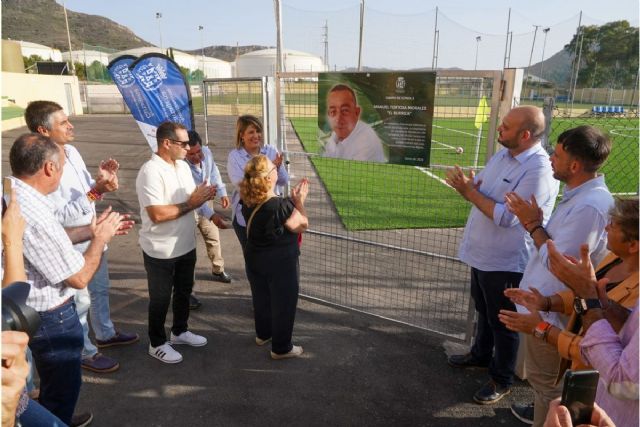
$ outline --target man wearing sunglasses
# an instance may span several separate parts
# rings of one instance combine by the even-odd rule
[[[171,346],[181,344],[203,346],[207,344],[207,339],[188,331],[189,299],[193,287],[196,258],[196,244],[195,240],[196,212],[201,215],[204,203],[216,196],[216,187],[205,182],[196,186],[189,167],[184,160],[187,154],[189,141],[187,130],[183,125],[172,122],[163,122],[156,131],[157,151],[141,168],[136,181],[136,189],[140,205],[142,225],[139,235],[139,242],[143,252],[144,263],[147,274],[149,297],[148,330],[150,342],[148,354],[166,363],[180,363],[183,357]],[[173,295],[173,322],[169,341],[166,336],[165,319]]]

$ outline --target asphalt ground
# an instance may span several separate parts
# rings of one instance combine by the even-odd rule
[[[196,291],[204,306],[190,314],[190,330],[208,337],[209,342],[204,348],[178,347],[184,358],[181,364],[167,365],[147,355],[147,285],[137,233],[138,225],[130,235],[113,238],[109,252],[112,318],[119,329],[140,333],[140,342],[129,346],[104,349],[104,353],[120,362],[120,369],[107,375],[83,371],[83,384],[77,411],[91,410],[95,416],[92,426],[251,426],[290,425],[313,426],[335,425],[460,426],[525,426],[511,415],[509,405],[517,401],[524,402],[532,399],[532,391],[524,382],[516,382],[511,394],[495,404],[484,406],[473,403],[472,395],[487,379],[487,371],[455,369],[447,366],[443,340],[419,330],[380,319],[300,300],[294,331],[294,341],[306,349],[303,358],[283,361],[271,361],[268,348],[255,346],[249,286],[244,273],[244,264],[239,245],[232,230],[221,230],[225,269],[234,279],[230,285],[211,281],[209,262],[202,239],[198,238],[196,277]],[[120,162],[120,190],[107,196],[98,209],[111,205],[118,211],[139,214],[134,182],[139,168],[151,154],[136,124],[129,116],[75,116],[72,121],[76,127],[76,144],[90,171],[95,171],[101,159],[112,157]],[[22,128],[2,133],[2,176],[9,175],[8,152],[14,139],[27,129]],[[215,158],[227,159],[221,147],[214,147]]]

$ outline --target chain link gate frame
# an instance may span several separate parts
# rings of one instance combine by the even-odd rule
[[[511,107],[511,96],[503,96],[504,88],[509,85],[501,71],[444,71],[437,74],[432,150],[439,152],[430,168],[355,162],[323,158],[314,143],[318,138],[317,73],[282,73],[272,86],[268,79],[208,79],[203,82],[205,122],[205,139],[215,145],[223,145],[231,150],[237,115],[251,113],[280,125],[280,139],[277,145],[273,127],[266,131],[265,141],[276,145],[285,154],[292,184],[305,176],[311,181],[311,190],[306,204],[311,224],[303,239],[300,262],[300,296],[315,302],[404,324],[456,342],[470,343],[473,335],[475,312],[469,291],[469,268],[457,259],[457,249],[470,206],[443,182],[445,170],[457,163],[466,168],[480,168],[493,153],[497,119],[500,111]],[[491,117],[478,129],[474,125],[477,107],[483,95],[488,101]],[[376,218],[384,221],[374,227],[367,225]],[[465,147],[466,155],[456,154],[457,147]]]

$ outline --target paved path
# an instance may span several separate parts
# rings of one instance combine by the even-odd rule
[[[105,353],[121,361],[121,369],[110,374],[85,373],[78,410],[92,410],[95,416],[93,426],[259,426],[282,425],[321,426],[333,425],[384,426],[522,426],[507,409],[513,401],[531,399],[531,390],[521,382],[516,385],[512,394],[493,406],[480,406],[471,402],[471,396],[487,378],[483,371],[459,371],[448,366],[441,341],[418,331],[357,314],[340,311],[306,301],[300,301],[294,333],[296,341],[305,347],[304,359],[272,362],[268,349],[255,346],[249,288],[243,270],[243,262],[233,230],[221,232],[227,270],[235,279],[232,284],[224,285],[208,280],[208,264],[202,239],[198,238],[197,289],[204,306],[191,314],[190,327],[209,338],[209,345],[201,348],[180,348],[185,360],[179,365],[165,365],[147,355],[146,321],[147,305],[146,278],[136,232],[113,240],[109,253],[112,289],[112,316],[117,326],[141,334],[141,341],[129,347],[107,349]],[[123,116],[83,116],[72,119],[77,131],[77,146],[92,172],[102,158],[112,156],[120,161],[122,190],[106,198],[116,209],[134,212],[138,210],[134,187],[138,168],[149,156],[149,150],[133,120]],[[2,134],[2,175],[9,175],[8,151],[15,137],[27,129],[23,128]],[[216,146],[213,153],[220,159],[226,159],[226,153]]]

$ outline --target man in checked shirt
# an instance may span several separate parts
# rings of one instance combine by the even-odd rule
[[[30,341],[30,346],[40,378],[40,403],[65,423],[70,424],[81,386],[81,352],[83,345],[83,335],[73,299],[76,289],[85,288],[99,266],[104,246],[117,232],[121,225],[122,217],[114,212],[103,215],[83,230],[76,230],[76,236],[91,240],[88,248],[83,255],[74,249],[72,242],[56,217],[54,203],[46,196],[58,189],[65,161],[64,153],[50,138],[37,134],[24,134],[15,141],[10,151],[10,163],[13,175],[12,182],[26,225],[23,240],[23,249],[27,276],[31,289],[26,303],[40,313],[41,325]]]

